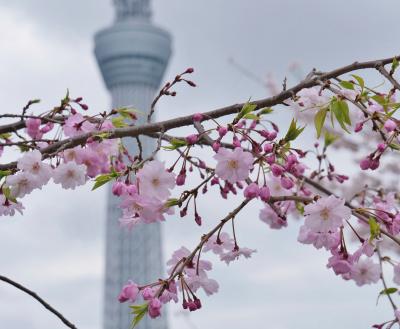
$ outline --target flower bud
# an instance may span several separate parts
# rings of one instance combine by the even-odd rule
[[[246,187],[244,191],[244,195],[247,199],[251,199],[256,198],[259,196],[259,188],[257,184],[253,182]]]
[[[203,114],[199,113],[197,113],[193,115],[193,121],[196,122],[201,122],[203,119]]]

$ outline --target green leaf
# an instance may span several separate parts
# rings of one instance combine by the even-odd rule
[[[17,203],[17,201],[15,197],[11,194],[11,191],[9,187],[3,186],[2,190],[3,194],[6,198],[7,199],[15,203]]]
[[[342,87],[346,89],[354,90],[354,84],[352,82],[343,80],[344,81],[340,81],[339,84]]]
[[[115,111],[117,112],[125,119],[136,119],[136,113],[139,112],[132,108],[120,108]]]
[[[324,141],[324,147],[326,148],[335,142],[338,138],[339,137],[335,135],[328,132],[325,132]]]
[[[111,172],[113,173],[100,175],[95,178],[95,183],[92,189],[92,191],[102,186],[110,181],[114,178],[118,177],[118,173],[114,172],[116,171]]]
[[[340,100],[335,97],[331,100],[329,108],[342,128],[344,130],[349,133],[348,128],[347,130],[346,124],[351,126],[351,122],[349,114],[349,108],[347,102],[343,100]]]
[[[169,208],[175,206],[179,205],[180,203],[179,199],[173,198],[169,199],[168,199],[164,205]]]
[[[244,119],[256,120],[259,120],[259,118],[256,114],[252,113],[249,113],[243,116]]]
[[[2,133],[4,134],[0,134],[0,139],[6,140],[11,138],[12,136],[12,134],[10,133]]]
[[[303,131],[305,128],[305,126],[300,128],[298,126],[297,128],[297,123],[293,118],[290,125],[290,126],[286,135],[283,139],[287,142],[289,142],[296,139]]]
[[[147,313],[148,311],[148,303],[147,303],[140,305],[134,305],[129,307],[133,309],[132,310],[131,314],[134,314],[135,316],[133,320],[132,321],[131,327],[133,328],[137,326],[138,324]]]
[[[370,237],[370,241],[371,241],[376,238],[380,235],[380,225],[376,222],[375,218],[371,217],[369,219],[370,232],[371,236]]]
[[[11,173],[12,175],[12,171],[10,170],[0,170],[0,179],[2,179],[2,178],[10,175]]]
[[[391,143],[388,145],[391,149],[395,150],[400,151],[400,145],[395,143]]]
[[[257,105],[253,104],[252,104],[248,102],[244,104],[241,110],[238,114],[235,119],[235,121],[237,121],[244,117],[246,115],[254,111],[257,107]]]
[[[380,292],[377,298],[376,304],[378,304],[379,298],[383,295],[389,295],[397,292],[399,290],[396,288],[392,287],[384,289]]]
[[[123,120],[125,120],[124,117],[120,116],[116,116],[118,117],[113,117],[111,121],[112,121],[113,126],[117,128],[122,128],[128,126],[128,124]]]
[[[379,104],[383,106],[386,106],[387,105],[387,101],[384,96],[378,95],[374,95],[370,97],[377,102]]]
[[[314,118],[314,122],[317,133],[317,138],[319,138],[321,134],[322,129],[324,125],[327,113],[328,108],[321,108],[317,113]]]
[[[163,149],[168,150],[175,150],[179,148],[187,145],[187,142],[185,140],[181,139],[179,139],[173,138],[170,142],[171,145],[167,146],[164,146]]]
[[[391,68],[390,73],[392,75],[398,67],[399,65],[399,63],[396,57],[394,58],[393,59]]]
[[[304,213],[304,205],[300,202],[296,201],[295,206],[296,204],[296,208],[302,216]]]
[[[365,86],[365,82],[364,82],[363,78],[362,78],[359,76],[352,74],[351,76],[357,81],[361,88],[363,90]]]
[[[273,109],[269,107],[267,108],[263,108],[259,110],[258,114],[260,115],[269,114],[273,112]]]

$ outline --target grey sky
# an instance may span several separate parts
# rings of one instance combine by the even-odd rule
[[[155,22],[170,31],[174,38],[174,53],[166,78],[190,66],[196,68],[193,78],[200,87],[193,89],[178,87],[178,97],[160,102],[158,118],[163,119],[266,96],[264,89],[235,70],[227,61],[231,57],[262,78],[270,71],[280,82],[292,61],[300,62],[305,72],[314,67],[325,70],[357,60],[387,57],[399,52],[394,28],[398,18],[399,1],[388,1],[252,0],[155,0],[153,4]],[[250,260],[242,260],[228,267],[215,261],[215,271],[210,275],[220,282],[220,293],[204,300],[204,309],[191,315],[191,321],[199,328],[217,329],[222,326],[237,329],[247,327],[279,329],[328,328],[363,328],[389,317],[385,299],[376,308],[374,299],[381,287],[376,286],[359,289],[351,282],[344,282],[325,268],[327,254],[296,242],[297,224],[279,232],[271,231],[258,220],[258,213],[255,207],[244,211],[238,222],[240,244],[260,251]],[[104,191],[89,192],[90,187],[71,192],[49,185],[42,193],[36,192],[26,198],[25,217],[0,220],[0,272],[22,282],[42,295],[82,329],[100,328],[101,318],[104,253]],[[111,0],[22,0],[16,1],[0,0],[0,96],[3,112],[17,112],[29,98],[42,98],[43,104],[38,109],[55,105],[69,87],[74,96],[83,96],[93,112],[107,109],[109,100],[92,54],[92,36],[97,30],[110,24],[113,18]],[[0,328],[58,329],[65,327],[33,300],[10,287],[0,284]],[[190,219],[171,218],[165,226],[166,257],[181,245],[193,246],[200,232],[204,232],[207,226],[199,230]],[[220,207],[213,203],[212,193],[203,200],[205,210],[202,215],[210,225],[230,209],[229,204]],[[170,307],[172,329],[188,328],[182,317],[175,314],[181,307]],[[295,80],[289,76],[289,84]]]

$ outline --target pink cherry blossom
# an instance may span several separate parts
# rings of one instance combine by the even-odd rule
[[[60,164],[54,171],[53,175],[53,179],[56,184],[60,184],[65,189],[75,189],[77,186],[84,185],[86,181],[86,166],[77,164],[73,161],[68,162]]]
[[[319,249],[323,247],[327,250],[334,248],[339,246],[340,242],[340,236],[339,232],[315,232],[311,231],[304,225],[300,227],[298,239],[299,242],[305,244],[313,244],[315,248]]]
[[[38,185],[43,185],[47,183],[51,177],[52,173],[52,169],[50,165],[46,163],[42,162],[42,155],[39,150],[35,150],[25,153],[18,161],[17,168],[34,176],[37,180]]]
[[[203,248],[203,252],[207,252],[211,250],[214,253],[218,255],[226,251],[232,250],[234,247],[234,242],[232,238],[230,237],[228,233],[224,232],[223,232],[219,234],[219,242],[217,239],[217,235],[212,235],[209,239],[205,244]]]
[[[40,184],[38,183],[38,179],[33,175],[28,172],[22,172],[22,171],[12,175],[8,176],[6,180],[6,186],[10,187],[11,195],[14,197],[23,197],[26,195],[31,193],[34,189],[39,188]]]
[[[370,258],[365,258],[358,261],[358,262],[353,264],[351,268],[351,278],[355,281],[358,286],[361,286],[366,284],[377,283],[380,278],[381,270],[379,264],[374,263]]]
[[[125,221],[129,218],[133,218],[140,217],[141,221],[145,223],[150,223],[165,220],[164,214],[167,210],[162,202],[155,198],[150,197],[146,197],[138,194],[132,195],[126,195],[120,206],[123,210],[123,221]]]
[[[345,201],[336,197],[332,195],[328,197],[320,198],[316,203],[309,204],[304,207],[304,213],[306,216],[305,225],[310,231],[315,232],[321,232],[325,233],[330,232],[334,232],[342,225],[344,220],[349,220],[351,216],[351,209],[344,205]]]
[[[41,119],[35,118],[28,118],[26,121],[26,133],[33,139],[41,139],[43,135],[44,134],[40,131]]]
[[[147,162],[143,167],[137,174],[137,177],[139,181],[139,188],[140,194],[145,196],[158,198],[160,200],[166,200],[170,195],[170,191],[175,185],[175,179],[174,174],[167,171],[166,170],[163,163],[157,160],[152,160],[154,161]]]
[[[63,129],[65,135],[68,137],[72,137],[88,132],[90,132],[95,130],[95,125],[92,124],[86,120],[85,119],[81,114],[77,113],[72,115],[64,122]]]
[[[240,249],[236,250],[235,249],[229,252],[223,254],[222,253],[220,257],[221,261],[223,261],[227,264],[228,264],[233,261],[238,259],[240,256],[244,256],[246,258],[250,258],[253,253],[257,251],[256,250],[247,248],[238,248]]]
[[[278,216],[276,212],[267,204],[266,204],[264,208],[260,210],[259,216],[260,220],[269,225],[271,229],[280,229],[287,226],[287,221]]]
[[[218,177],[229,182],[233,184],[237,182],[245,180],[249,175],[250,171],[253,167],[253,157],[250,152],[243,151],[243,149],[237,146],[234,151],[230,151],[225,148],[220,148],[218,152],[214,157],[217,161],[217,165],[215,171]]]

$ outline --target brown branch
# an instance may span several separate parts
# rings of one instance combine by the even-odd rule
[[[376,68],[380,65],[391,63],[393,61],[393,57],[385,59],[363,62],[357,62],[331,71],[326,73],[315,73],[315,76],[308,76],[301,82],[295,86],[280,93],[272,97],[251,102],[256,105],[256,109],[282,104],[286,100],[290,98],[303,88],[309,88],[317,85],[322,81],[326,80],[357,70],[371,68]],[[108,134],[107,138],[135,137],[139,135],[155,133],[162,130],[166,132],[168,130],[193,124],[193,115],[189,115],[155,123],[149,123],[138,126],[112,129],[101,133]],[[57,142],[42,150],[45,159],[49,154],[55,154],[63,150],[80,145],[85,144],[88,139],[96,135],[99,132],[91,132]],[[242,109],[244,103],[240,103],[202,113],[205,120],[213,119],[237,113]],[[6,125],[9,130],[12,125],[13,129],[7,131],[12,131],[25,127],[25,122],[21,121],[14,124]],[[15,168],[16,162],[0,165],[0,170],[11,169]],[[0,126],[0,134],[4,132],[4,126]],[[400,55],[395,58],[400,60]]]
[[[36,293],[20,284],[4,276],[0,275],[0,280],[5,282],[13,286],[29,295],[35,299],[41,304],[48,310],[56,316],[68,327],[72,329],[77,329],[77,327],[65,318],[60,312],[55,309],[48,303],[39,296]]]

